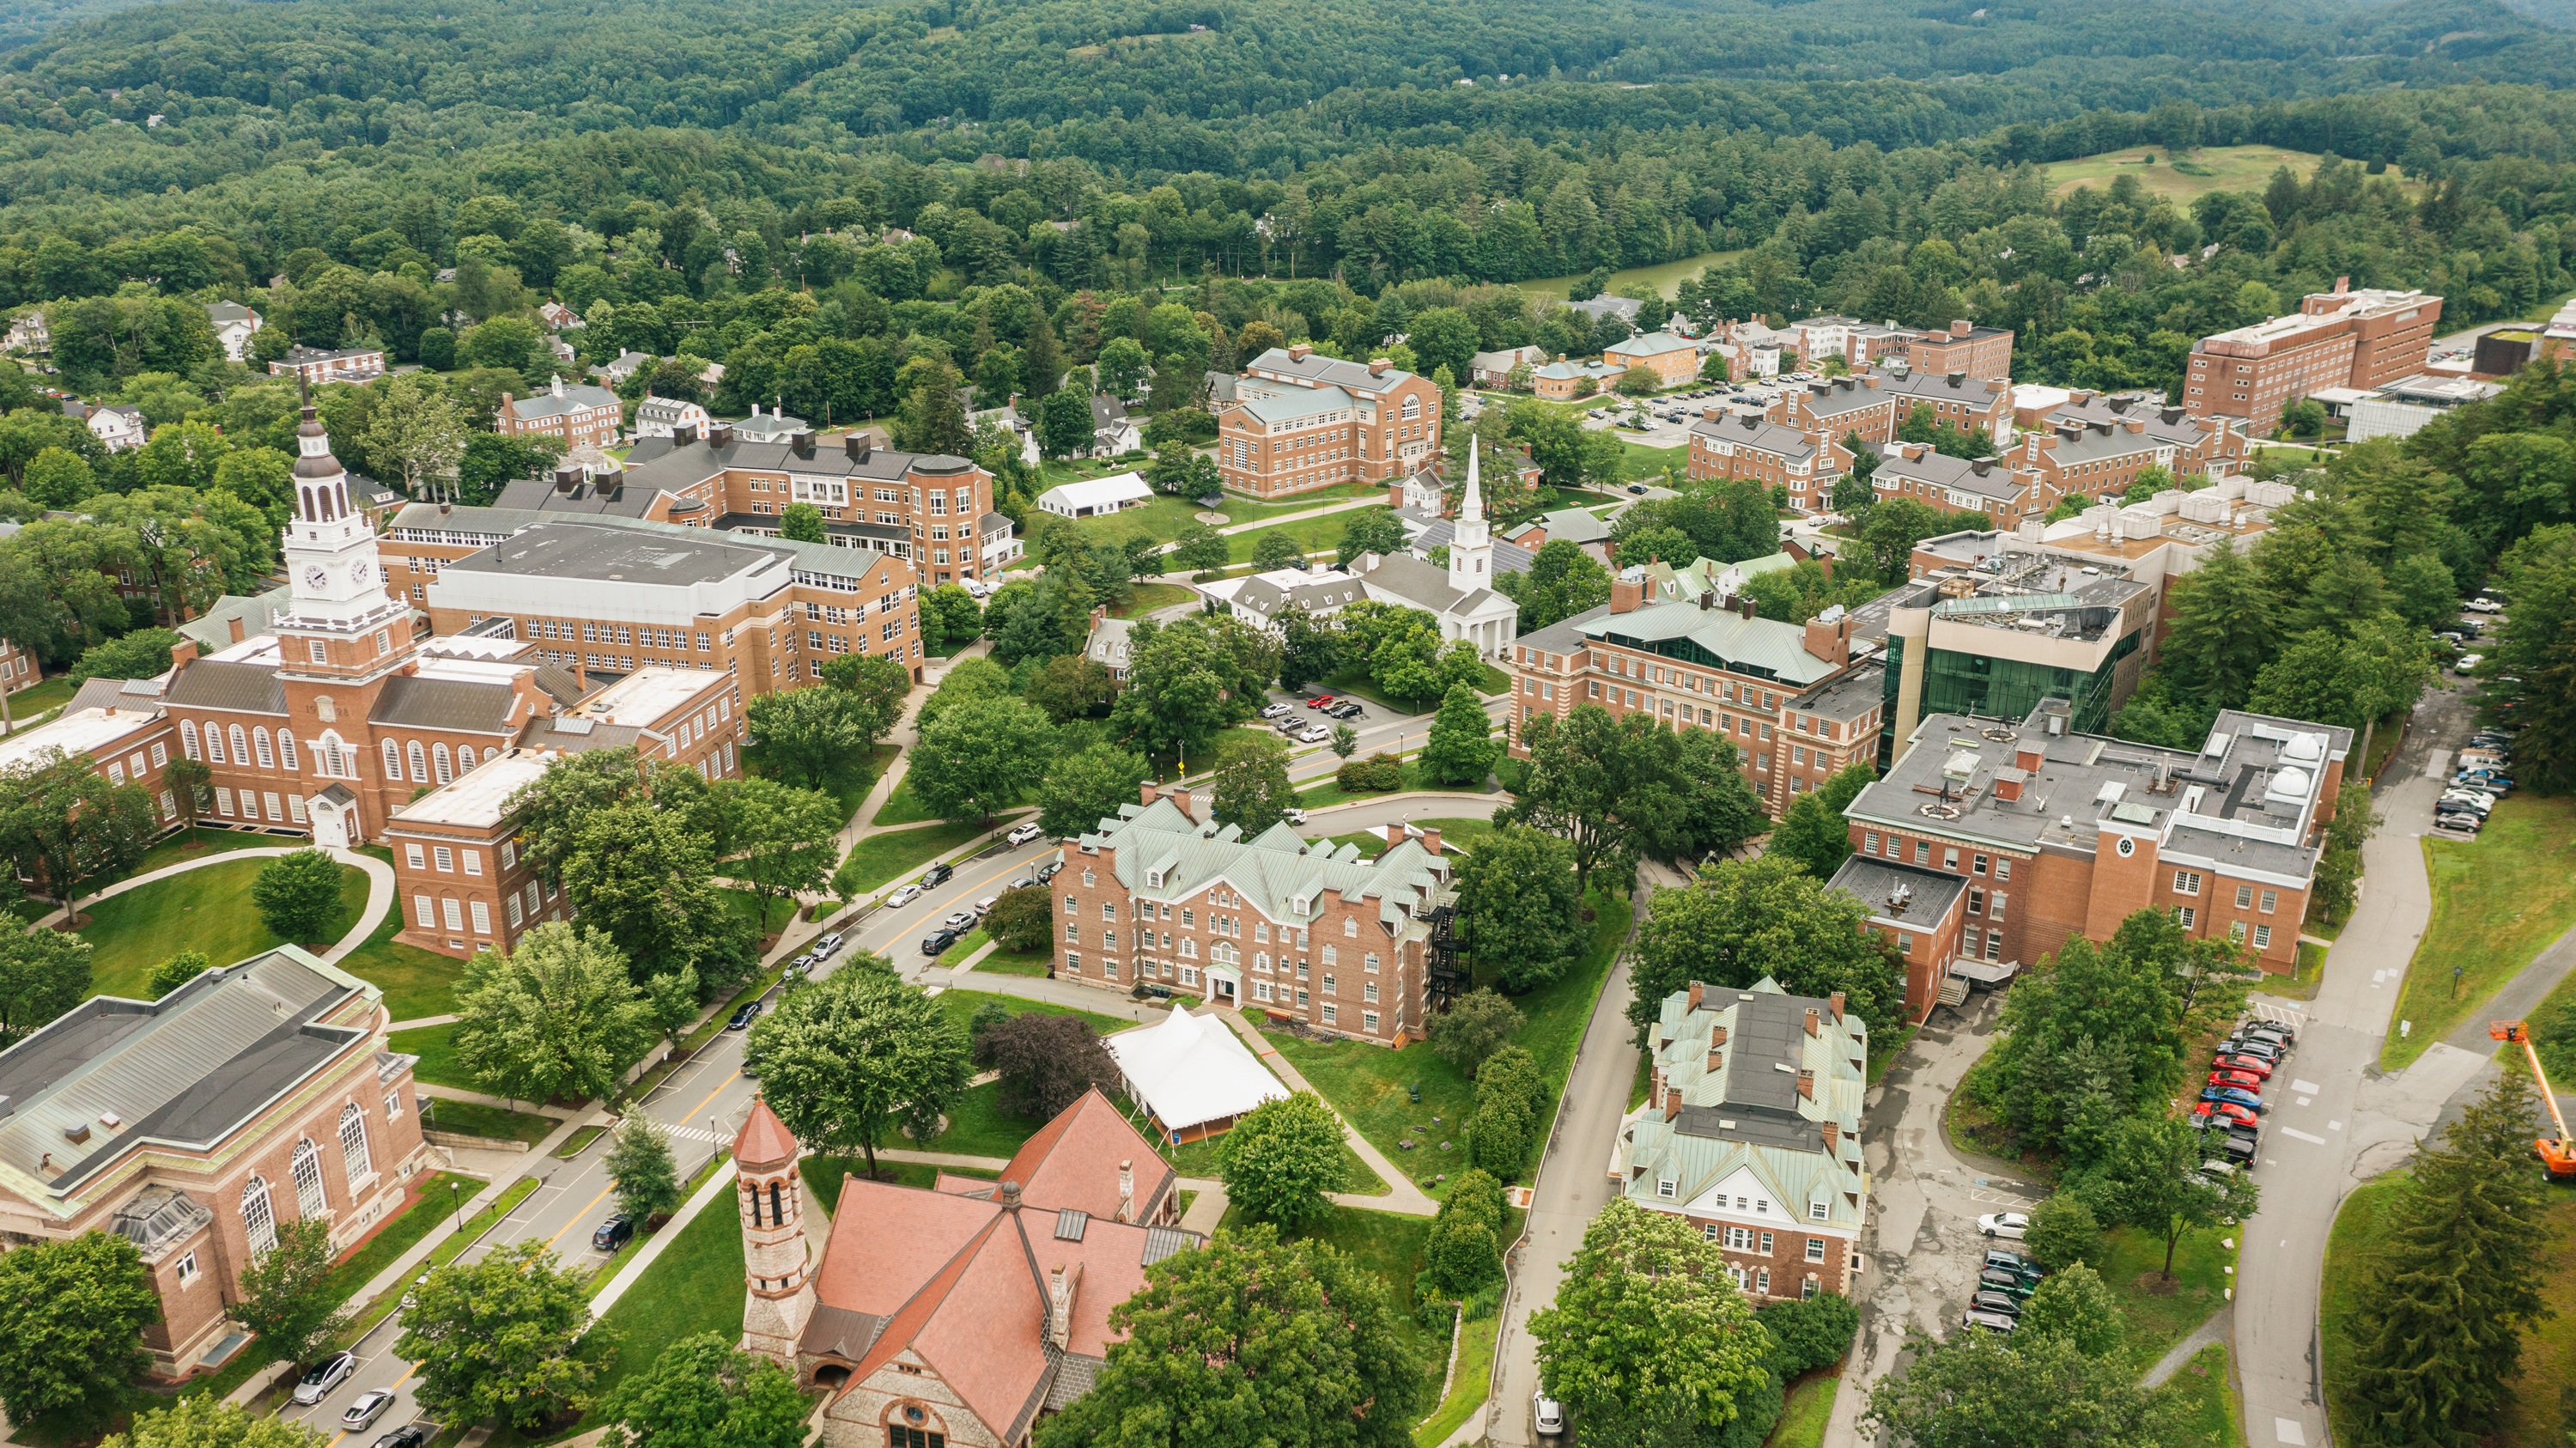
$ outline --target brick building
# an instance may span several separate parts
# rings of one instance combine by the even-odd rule
[[[2146,435],[2174,449],[2170,470],[2181,479],[2241,470],[2247,453],[2248,435],[2245,419],[2219,415],[2195,415],[2187,408],[2165,404],[2160,393],[2149,391],[2110,393],[2026,385],[2012,388],[2012,408],[2017,427],[2046,432],[2068,424],[2087,427],[2102,423],[2123,427],[2132,420],[2141,424]]]
[[[1441,401],[1438,389],[1427,379],[1396,369],[1383,357],[1364,364],[1323,357],[1302,343],[1263,352],[1237,377],[1232,402],[1219,404],[1217,458],[1226,489],[1256,497],[1282,496],[1352,482],[1382,483],[1409,475],[1440,450]]]
[[[1819,368],[1829,358],[1840,359],[1854,372],[1866,371],[1884,358],[1901,355],[1910,336],[1891,321],[1877,325],[1852,316],[1826,315],[1794,321],[1784,330],[1794,338],[1795,351],[1803,368]]]
[[[1613,390],[1624,370],[1602,361],[1571,360],[1561,354],[1554,362],[1544,363],[1533,370],[1531,377],[1533,395],[1543,400],[1571,400]]]
[[[1835,876],[1836,886],[1883,904],[1885,882],[1865,872],[1893,864],[1950,877],[1964,893],[1961,908],[1945,914],[1930,903],[1906,912],[1922,933],[1909,943],[1909,1010],[1919,1019],[1931,1002],[1921,991],[1957,961],[2034,962],[2076,936],[2105,941],[2130,914],[2145,907],[2167,911],[2193,936],[2236,939],[2267,972],[2291,972],[2325,827],[2333,812],[2352,738],[2348,729],[2223,710],[2200,751],[2162,749],[2076,731],[2067,699],[2050,696],[2015,723],[1955,714],[1929,714],[1913,732],[1914,744],[1845,811],[1855,854]]]
[[[2130,416],[2086,421],[2065,420],[2024,434],[2016,447],[2006,450],[2005,463],[2035,480],[2033,501],[2044,513],[2057,499],[2076,493],[2092,499],[2119,498],[2151,467],[2173,472],[2179,455],[2175,443],[2148,431],[2143,417]]]
[[[1601,357],[1605,366],[1624,372],[1635,367],[1645,367],[1656,375],[1660,387],[1669,389],[1692,382],[1698,376],[1700,361],[1696,345],[1687,339],[1658,331],[1639,335],[1605,349]]]
[[[1938,453],[1929,444],[1899,442],[1882,446],[1880,462],[1870,478],[1874,492],[1882,498],[1903,498],[1945,513],[1980,513],[2009,529],[2026,516],[2044,516],[2056,501],[2035,471],[2015,468],[1994,458],[1961,459]]]
[[[1149,981],[1218,1006],[1260,1010],[1275,1020],[1295,1020],[1361,1041],[1399,1047],[1422,1036],[1434,971],[1444,971],[1451,870],[1436,829],[1395,844],[1371,861],[1356,847],[1309,841],[1281,823],[1250,839],[1195,812],[1192,791],[1147,784],[1141,801],[1082,835],[1050,887],[1062,895],[1056,977],[1119,993]]]
[[[69,1239],[93,1230],[124,1236],[138,1247],[163,1309],[141,1343],[156,1377],[176,1378],[219,1367],[249,1340],[224,1315],[241,1297],[241,1273],[275,1243],[280,1223],[322,1220],[334,1252],[349,1247],[411,1200],[426,1158],[412,1082],[413,1057],[388,1052],[380,989],[289,945],[263,955],[207,971],[155,1002],[95,995],[0,1054],[0,1228],[16,1241]]]
[[[2185,377],[2182,404],[2189,412],[2241,417],[2269,428],[2286,406],[2324,387],[2374,390],[2424,370],[2443,300],[2416,290],[2350,289],[2347,279],[2338,279],[2335,291],[2303,297],[2299,312],[2203,338],[2194,344]]]
[[[518,399],[504,392],[495,419],[495,432],[512,437],[547,435],[562,439],[568,447],[603,447],[617,442],[623,423],[623,402],[607,388],[585,384],[567,384],[557,375],[547,391]]]
[[[1982,429],[2000,443],[2011,423],[2010,393],[2005,382],[1979,380],[1964,373],[1895,375],[1875,372],[1859,376],[1836,378],[1810,388],[1785,388],[1766,411],[1767,420],[1817,436],[1831,435],[1836,441],[1856,432],[1866,443],[1890,443],[1918,405],[1927,408],[1935,420],[1966,432]]]
[[[331,382],[361,382],[383,375],[386,369],[385,353],[379,348],[319,349],[298,345],[290,348],[283,357],[267,364],[271,376],[292,376],[309,387]]]
[[[1750,478],[1766,487],[1786,488],[1792,508],[1809,514],[1830,511],[1836,482],[1849,473],[1854,458],[1836,433],[1811,433],[1718,406],[1709,406],[1689,430],[1688,476],[1694,479]]]
[[[1818,687],[1856,672],[1853,618],[1833,612],[1802,625],[1761,619],[1747,599],[1723,599],[1713,590],[1691,600],[1649,601],[1646,570],[1632,567],[1613,580],[1611,603],[1518,638],[1508,661],[1514,675],[1512,751],[1526,756],[1526,726],[1540,714],[1563,718],[1578,704],[1597,704],[1616,718],[1641,710],[1674,728],[1714,729],[1739,750],[1748,782],[1776,817],[1833,768],[1872,747],[1881,705],[1871,688],[1832,690]]]
[[[1990,381],[2006,380],[2010,376],[2014,334],[2009,328],[1980,327],[1964,319],[1953,321],[1945,328],[1906,335],[1891,354],[1906,361],[1914,373],[1944,375],[1955,372]]]
[[[1810,1298],[1826,1292],[1850,1296],[1857,1242],[1865,1225],[1869,1181],[1859,1140],[1869,1033],[1839,993],[1824,999],[1790,996],[1768,975],[1747,990],[1693,984],[1666,998],[1653,1031],[1649,1093],[1623,1127],[1613,1163],[1622,1198],[1641,1209],[1680,1216],[1720,1247],[1735,1285],[1758,1299]]]

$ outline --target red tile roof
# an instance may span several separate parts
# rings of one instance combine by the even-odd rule
[[[1030,1138],[1001,1173],[1001,1180],[1020,1183],[1023,1201],[1049,1209],[1078,1209],[1104,1220],[1116,1220],[1119,1205],[1117,1163],[1131,1162],[1136,1184],[1135,1210],[1140,1219],[1148,1214],[1176,1175],[1151,1143],[1134,1129],[1096,1087]]]
[[[761,1097],[757,1096],[733,1146],[733,1156],[740,1167],[756,1171],[784,1167],[797,1159],[801,1144]]]

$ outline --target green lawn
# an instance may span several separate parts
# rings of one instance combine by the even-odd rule
[[[52,711],[66,704],[76,691],[68,675],[57,674],[23,690],[7,695],[7,706],[14,726],[9,732],[34,726]]]
[[[365,943],[338,962],[341,967],[382,989],[393,1020],[399,1022],[448,1013],[453,1009],[453,989],[465,963],[394,939],[404,924],[400,908],[392,909]]]
[[[1194,590],[1181,585],[1147,582],[1134,584],[1126,604],[1111,610],[1111,616],[1119,618],[1132,618],[1141,614],[1189,602],[1197,596]]]
[[[1013,1015],[1040,1014],[1077,1016],[1090,1022],[1097,1034],[1104,1036],[1140,1025],[1134,1020],[1085,1011],[1072,1007],[993,992],[977,991],[969,986],[944,990],[936,999],[945,1016],[962,1031],[967,1030],[977,1009],[988,1002],[999,1002]]]
[[[1342,511],[1228,535],[1229,560],[1234,563],[1250,562],[1261,539],[1275,534],[1287,536],[1304,555],[1337,549],[1351,521],[1367,514],[1368,509],[1348,509]]]
[[[1051,950],[1015,953],[998,949],[975,965],[974,972],[1029,977],[1045,977],[1050,969],[1054,958]],[[939,964],[953,969],[963,966],[969,957],[992,941],[988,932],[979,926],[940,956]]]
[[[2136,177],[2150,196],[2164,196],[2185,204],[2206,193],[2219,190],[2259,192],[2275,169],[2285,166],[2303,180],[2312,175],[2320,161],[2319,155],[2260,145],[2197,148],[2180,159],[2168,148],[2150,144],[2048,164],[2041,169],[2052,195],[2062,196],[2085,184],[2106,191],[2112,178],[2124,174]],[[2420,184],[2392,175],[2388,178],[2413,192]],[[2189,172],[2177,168],[2178,158],[2196,170]],[[2142,164],[2152,154],[2157,164]]]
[[[859,860],[855,889],[862,893],[872,891],[988,833],[980,822],[966,821],[869,836],[859,841],[847,858]]]
[[[1462,1324],[1450,1392],[1433,1414],[1414,1430],[1416,1448],[1436,1448],[1484,1406],[1490,1393],[1492,1362],[1500,1321],[1498,1315]]]
[[[147,995],[150,971],[182,949],[202,951],[214,965],[225,966],[262,954],[285,942],[268,930],[248,900],[253,882],[268,860],[224,861],[162,880],[84,907],[93,922],[79,933],[92,944],[92,993],[137,998]],[[343,866],[341,911],[321,944],[335,943],[361,917],[368,893],[365,871]]]
[[[958,1154],[1008,1158],[1044,1124],[1043,1120],[1016,1116],[1001,1109],[999,1081],[970,1089],[957,1107],[951,1108],[947,1130],[918,1148]],[[1102,1036],[1136,1025],[1134,1021],[1082,1011],[1075,1008],[995,993],[951,988],[934,998],[945,1016],[962,1033],[969,1029],[974,1012],[986,1003],[999,1002],[1014,1015],[1039,1014],[1076,1016],[1090,1022]],[[881,1145],[888,1148],[916,1148],[916,1144],[895,1135]]]
[[[423,1265],[423,1270],[450,1262],[463,1248],[537,1189],[540,1184],[534,1177],[521,1177],[504,1190],[496,1202],[474,1211],[436,1244]],[[480,1191],[484,1183],[470,1177],[450,1177],[446,1179],[462,1183],[452,1195],[443,1185],[433,1199],[420,1205],[438,1207],[429,1224],[432,1229],[455,1220],[450,1214]],[[352,1342],[399,1305],[403,1290],[399,1287],[385,1292],[359,1310],[342,1340]]]
[[[439,1098],[422,1092],[419,1099],[435,1130],[502,1140],[516,1141],[533,1146],[562,1124],[562,1118],[505,1109],[478,1102]]]
[[[1392,794],[1438,788],[1424,777],[1417,764],[1408,758],[1402,765],[1402,788],[1396,791],[1346,791],[1329,775],[1324,776],[1321,782],[1300,790],[1297,796],[1297,805],[1309,810],[1361,800],[1385,798]]]
[[[1790,1388],[1782,1413],[1766,1442],[1765,1448],[1821,1448],[1841,1381],[1840,1376],[1821,1373],[1806,1376]]]
[[[1193,499],[1158,496],[1144,505],[1109,515],[1074,521],[1085,531],[1104,539],[1120,540],[1140,532],[1166,542],[1173,540],[1201,511]],[[1358,497],[1385,497],[1385,485],[1342,484],[1270,503],[1228,494],[1219,510],[1225,520],[1219,527],[1246,525],[1308,511]],[[1134,469],[1142,465],[1097,465],[1097,471],[1078,473],[1055,463],[1046,468],[1045,487],[1082,477],[1096,477]]]
[[[2548,944],[2576,924],[2576,796],[2545,799],[2519,793],[2498,804],[2475,842],[2423,839],[2430,876],[2433,911],[2391,1019],[2380,1062],[2385,1070],[2401,1069],[2479,1008]],[[2396,1021],[2412,1021],[2411,1033],[2401,1039]],[[2453,970],[2463,972],[2455,987]]]
[[[2241,1403],[2233,1382],[2228,1346],[2223,1341],[2203,1348],[2170,1379],[2166,1391],[2190,1404],[2191,1441],[2212,1448],[2244,1448],[2245,1440],[2239,1428]],[[1774,1448],[1781,1448],[1780,1440],[1774,1439]]]
[[[1388,1159],[1421,1180],[1462,1170],[1465,1125],[1474,1104],[1473,1086],[1466,1076],[1419,1041],[1398,1051],[1346,1041],[1327,1044],[1305,1040],[1281,1031],[1264,1031],[1264,1038]],[[1561,1088],[1582,1033],[1631,918],[1626,898],[1595,891],[1589,899],[1598,913],[1589,950],[1563,977],[1514,1000],[1527,1019],[1516,1041],[1530,1051],[1553,1086]],[[1419,1084],[1422,1100],[1412,1104],[1406,1087]],[[1437,1196],[1442,1187],[1431,1183],[1424,1188]]]
[[[214,828],[209,826],[193,831],[197,843],[191,847],[191,831],[182,829],[151,847],[128,879],[150,874],[177,864],[239,850],[289,846],[295,842],[281,837],[254,832]]]
[[[1447,1366],[1446,1341],[1423,1329],[1413,1309],[1415,1298],[1414,1279],[1422,1268],[1431,1219],[1335,1205],[1317,1225],[1304,1232],[1282,1236],[1329,1245],[1383,1279],[1398,1322],[1400,1338],[1422,1355],[1427,1379],[1422,1399],[1427,1403],[1438,1391]],[[1230,1205],[1218,1228],[1224,1231],[1241,1230],[1251,1224],[1240,1203]],[[1517,1231],[1507,1220],[1506,1241]]]
[[[1363,700],[1375,706],[1383,714],[1404,717],[1423,716],[1436,712],[1439,701],[1434,699],[1409,704],[1395,700],[1376,687],[1368,675],[1358,671],[1345,670],[1316,685],[1317,690],[1336,696],[1348,696]]]
[[[2266,973],[2253,987],[2260,993],[2280,998],[2306,1001],[2315,999],[2321,984],[2322,969],[2329,947],[2303,940],[2298,945],[2295,971],[2288,974]]]
[[[912,792],[908,776],[897,784],[869,823],[880,828],[918,823],[941,818]],[[1006,808],[1017,808],[1023,802],[1015,798]]]
[[[599,1321],[617,1333],[615,1351],[594,1385],[598,1402],[605,1403],[628,1374],[651,1365],[674,1341],[712,1331],[732,1341],[740,1339],[745,1289],[740,1225],[735,1212],[713,1205],[699,1213]],[[602,1425],[596,1405],[570,1432],[586,1432]]]
[[[387,1041],[390,1050],[419,1057],[413,1069],[415,1080],[462,1089],[480,1089],[479,1084],[468,1077],[457,1061],[453,1041],[454,1022],[389,1034]]]
[[[449,1220],[447,1214],[457,1201],[468,1199],[485,1188],[484,1180],[459,1173],[432,1173],[418,1181],[419,1195],[402,1211],[333,1268],[330,1277],[330,1291],[344,1302],[432,1231]],[[458,1189],[451,1197],[450,1183]]]
[[[990,936],[984,929],[978,927],[941,954],[937,963],[942,966],[952,968],[959,966],[974,952],[990,942]]]
[[[2400,1170],[2355,1188],[2345,1199],[2331,1228],[2323,1264],[2320,1315],[2323,1386],[2331,1436],[2340,1441],[2359,1441],[2352,1400],[2355,1344],[2352,1336],[2357,1316],[2386,1256],[2390,1208],[2411,1186],[2411,1176]]]
[[[2121,1226],[2105,1234],[2107,1258],[2097,1266],[2128,1327],[2125,1345],[2135,1370],[2142,1373],[2227,1303],[2226,1290],[2232,1286],[2237,1250],[2222,1244],[2239,1233],[2237,1228],[2187,1232],[2176,1246],[2171,1283],[2161,1277],[2165,1249],[2162,1238]]]

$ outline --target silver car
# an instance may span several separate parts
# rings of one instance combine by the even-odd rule
[[[354,1432],[366,1430],[396,1402],[396,1394],[386,1389],[372,1389],[359,1396],[343,1414],[341,1421],[343,1431]]]
[[[352,1352],[340,1351],[317,1364],[300,1379],[292,1394],[295,1404],[308,1406],[319,1403],[353,1374],[358,1361]]]
[[[924,889],[918,882],[904,884],[886,898],[886,906],[891,907],[899,907],[910,903],[922,895]]]

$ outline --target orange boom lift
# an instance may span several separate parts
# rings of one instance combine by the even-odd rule
[[[2557,1129],[2556,1138],[2539,1138],[2534,1142],[2548,1179],[2555,1182],[2576,1181],[2576,1142],[2571,1142],[2566,1120],[2559,1108],[2524,1021],[2490,1022],[2490,1037],[2495,1040],[2523,1045],[2531,1070]]]

